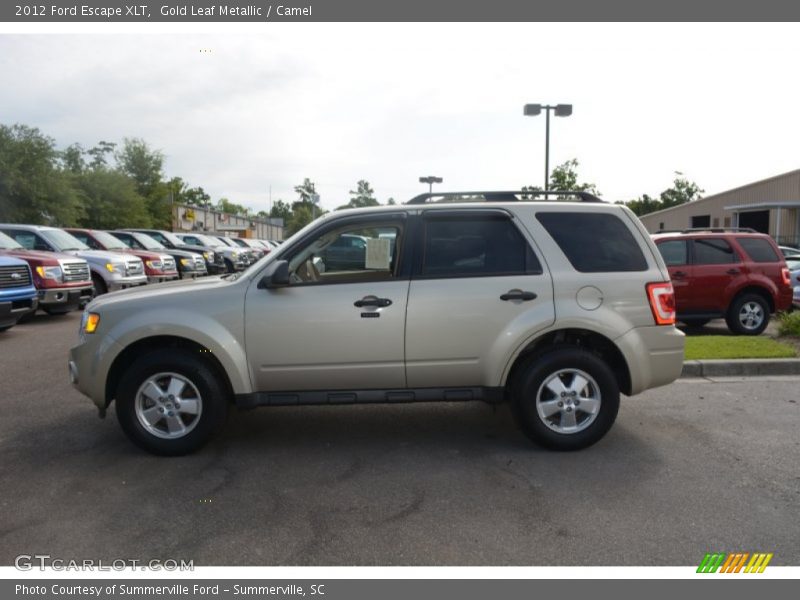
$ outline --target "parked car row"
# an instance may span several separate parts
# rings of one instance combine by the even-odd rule
[[[36,225],[0,224],[0,331],[4,331],[40,308],[50,314],[62,314],[83,306],[94,296],[123,289],[174,280],[242,270],[270,251],[257,252],[248,245],[246,250],[234,242],[232,247],[217,237],[207,236],[211,244],[206,246],[200,238],[189,236],[184,240],[181,235],[162,230],[134,229],[107,231],[78,228],[60,228]]]

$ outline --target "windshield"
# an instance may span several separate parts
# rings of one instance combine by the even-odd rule
[[[232,241],[226,238],[220,236],[220,237],[217,238],[222,245],[225,245],[230,247],[234,247],[238,248],[238,246]]]
[[[137,232],[131,232],[132,237],[133,237],[147,250],[162,250],[166,248],[159,242],[150,236],[146,234]]]
[[[91,234],[97,241],[102,246],[108,250],[124,250],[128,248],[122,241],[111,234],[103,231],[95,231]]]
[[[219,247],[220,243],[215,239],[210,237],[203,234],[193,234],[190,236],[196,238],[200,245],[203,245],[211,247]],[[191,239],[188,241],[184,240],[184,244],[192,245],[192,240]]]
[[[160,232],[163,236],[165,238],[172,244],[178,246],[185,245],[185,243],[174,234],[170,232],[164,231]]]
[[[10,250],[11,249],[22,249],[23,247],[17,242],[6,234],[0,231],[0,249]]]
[[[89,247],[67,232],[57,229],[45,229],[40,232],[43,238],[45,238],[59,251],[74,251],[89,250]]]

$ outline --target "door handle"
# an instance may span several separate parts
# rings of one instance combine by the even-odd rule
[[[508,292],[500,296],[500,299],[504,301],[514,300],[527,301],[533,300],[537,298],[537,294],[528,291],[524,291],[517,289],[513,289]]]
[[[380,298],[373,295],[368,295],[361,299],[354,302],[354,306],[359,308],[368,306],[379,307],[386,307],[391,305],[392,301],[387,298]]]
[[[740,273],[740,270],[738,269],[733,268],[726,271],[726,273],[730,275],[735,275]]]
[[[673,277],[677,278],[681,278],[686,277],[687,273],[682,271],[675,271],[677,272],[673,273]]]

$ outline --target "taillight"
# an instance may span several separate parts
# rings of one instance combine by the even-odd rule
[[[672,284],[668,282],[660,282],[656,283],[647,283],[646,288],[648,297],[653,315],[657,325],[674,325],[676,321],[676,311],[674,293]]]
[[[788,268],[782,268],[781,274],[782,273],[783,282],[786,286],[791,284],[790,272]]]

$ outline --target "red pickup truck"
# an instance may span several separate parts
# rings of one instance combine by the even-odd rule
[[[792,290],[789,272],[784,257],[771,237],[748,229],[689,229],[678,232],[660,232],[652,236],[669,270],[673,285],[678,320],[690,326],[702,326],[714,318],[725,318],[729,329],[737,334],[758,335],[764,331],[772,313],[789,309],[792,302]]]
[[[15,256],[27,262],[31,268],[34,284],[37,290],[39,308],[50,314],[64,314],[91,300],[94,292],[89,267],[86,261],[67,254],[27,250],[9,236],[0,231],[0,253]]]

